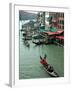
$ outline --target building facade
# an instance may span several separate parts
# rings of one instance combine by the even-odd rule
[[[52,17],[52,24],[51,22],[52,26],[53,26],[60,30],[60,29],[63,30],[64,30],[64,13],[59,13],[53,12],[49,12],[49,17]]]

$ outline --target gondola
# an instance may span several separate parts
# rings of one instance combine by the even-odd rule
[[[55,71],[53,67],[54,66],[49,65],[51,64],[46,65],[46,66],[41,63],[41,60],[40,62],[43,66],[46,72],[52,77],[59,77],[59,76]],[[48,66],[51,66],[53,69],[53,71],[50,71],[48,68]]]
[[[24,45],[28,46],[26,47],[29,47],[31,45],[28,43]]]
[[[25,40],[24,42],[25,46],[29,47],[31,45],[28,43],[29,42]]]
[[[39,45],[43,44],[45,43],[40,41],[36,42],[32,41],[34,44]]]
[[[42,40],[37,40],[39,41],[32,41],[34,44],[39,45],[46,44],[46,41]]]

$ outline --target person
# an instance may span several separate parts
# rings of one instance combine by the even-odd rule
[[[40,60],[41,64],[43,64],[44,65],[46,69],[50,72],[53,72],[53,67],[49,64],[48,63],[46,60],[46,56],[47,58],[46,53],[43,59],[40,55],[41,62]]]
[[[46,60],[46,53],[43,59],[40,55],[40,57],[41,61],[40,61],[44,66],[48,66],[48,62]]]

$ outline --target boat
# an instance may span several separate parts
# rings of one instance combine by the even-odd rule
[[[26,36],[25,36],[21,39],[26,40],[31,40],[33,38]]]
[[[44,44],[44,42],[40,41],[37,42],[33,41],[32,41],[34,44],[39,45]]]
[[[31,45],[28,43],[25,45],[28,47]]]
[[[40,39],[38,40],[33,40],[32,42],[37,45],[46,44],[46,41],[44,39]]]
[[[46,66],[41,63],[41,60],[40,62],[43,66],[46,72],[52,77],[59,77],[59,76],[54,69],[53,66],[52,67],[49,63],[47,67],[47,64]],[[53,71],[49,71],[48,66],[51,66],[53,69]]]
[[[25,46],[29,47],[31,45],[28,43],[29,42],[25,40],[24,42]]]

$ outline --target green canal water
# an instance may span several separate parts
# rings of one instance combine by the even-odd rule
[[[19,79],[23,79],[38,78],[50,78],[50,77],[46,71],[45,71],[43,67],[40,63],[40,55],[44,57],[44,54],[48,55],[47,56],[47,60],[49,64],[53,65],[53,66],[55,70],[59,75],[61,77],[65,76],[64,75],[64,48],[59,46],[53,45],[43,45],[37,46],[34,44],[33,44],[31,40],[28,41],[30,45],[30,46],[29,48],[24,45],[24,42],[22,38],[23,38],[21,31],[20,32],[20,36],[19,40],[20,38],[19,43],[20,41],[19,46]]]

